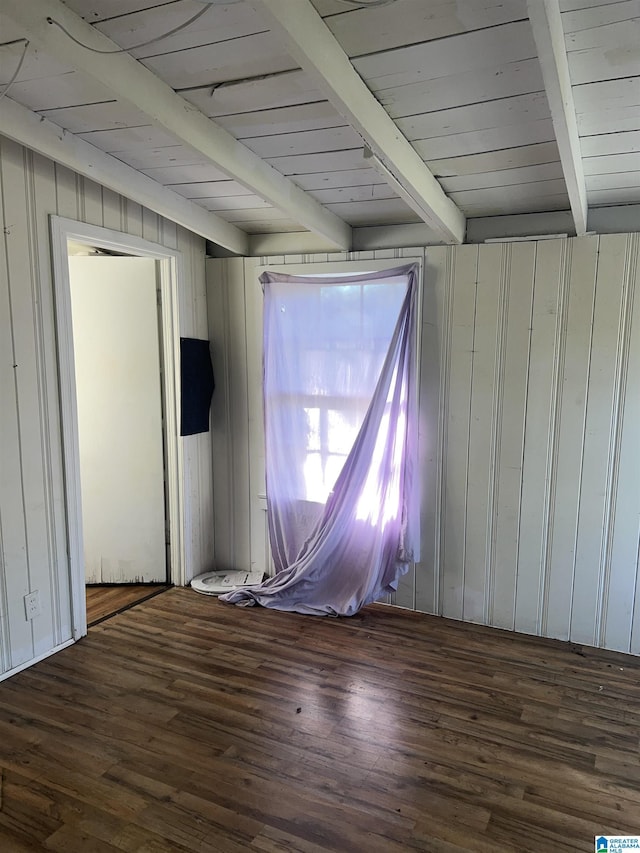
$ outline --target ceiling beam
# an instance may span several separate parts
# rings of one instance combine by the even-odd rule
[[[528,14],[532,27],[561,161],[577,236],[585,235],[587,228],[587,206],[586,189],[578,130],[566,51],[564,34],[558,0],[527,0]]]
[[[253,0],[253,5],[262,12],[272,31],[281,37],[288,50],[304,70],[312,76],[331,103],[361,136],[364,142],[390,175],[389,182],[393,179],[413,202],[412,207],[446,243],[462,243],[465,235],[465,218],[463,213],[447,196],[427,166],[362,80],[339,44],[309,0]]]
[[[85,141],[64,130],[43,117],[7,97],[0,101],[0,127],[5,136],[140,204],[238,255],[249,255],[249,239],[247,234],[235,226],[134,169]]]
[[[32,44],[42,49],[65,65],[71,66],[107,87],[118,100],[134,106],[148,117],[149,123],[171,132],[178,142],[189,146],[226,173],[304,227],[325,238],[333,245],[343,250],[351,247],[351,227],[237,140],[232,135],[174,92],[172,88],[127,53],[106,55],[92,52],[77,44],[58,27],[48,22],[50,18],[62,25],[76,39],[96,49],[108,50],[119,48],[113,41],[88,24],[58,0],[2,0],[2,11],[17,25]]]

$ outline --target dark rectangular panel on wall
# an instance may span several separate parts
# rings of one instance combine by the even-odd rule
[[[208,341],[192,338],[181,338],[181,436],[209,432],[209,411],[215,385]]]

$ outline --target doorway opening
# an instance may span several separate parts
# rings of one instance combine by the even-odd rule
[[[179,344],[177,295],[180,272],[180,253],[134,236],[51,216],[65,475],[74,639],[84,635],[88,626],[183,581],[182,547],[184,524],[181,448],[177,428],[177,371]]]

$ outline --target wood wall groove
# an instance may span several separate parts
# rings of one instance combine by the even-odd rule
[[[400,582],[392,603],[408,608],[519,631],[640,654],[640,576],[638,569],[640,502],[640,302],[640,246],[637,235],[618,234],[531,242],[405,249],[402,256],[425,256],[420,374],[421,559]],[[240,481],[233,484],[233,529],[222,509],[216,516],[216,560],[226,568],[232,552],[239,568],[267,567],[265,513],[252,512],[264,467],[261,421],[261,293],[255,282],[256,261],[209,260],[208,288],[211,323],[225,288],[238,287],[245,296],[230,298],[231,328],[246,336],[237,360],[238,340],[213,341],[231,363],[231,406],[229,422],[219,425],[213,459],[218,508],[232,494],[224,476],[231,464]],[[361,252],[260,259],[274,265],[309,263],[365,257]],[[392,250],[367,254],[374,259],[398,257]]]
[[[49,216],[55,214],[135,234],[180,250],[184,263],[184,281],[181,290],[181,335],[208,338],[204,269],[204,240],[51,161],[0,136],[0,396],[0,673],[19,667],[61,645],[71,637],[71,620],[61,433],[49,224]],[[188,523],[186,553],[188,577],[211,568],[213,561],[213,519],[210,439],[208,435],[184,438],[185,470],[193,511]],[[43,612],[31,622],[25,620],[23,595],[37,588]]]

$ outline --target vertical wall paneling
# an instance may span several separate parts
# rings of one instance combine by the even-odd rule
[[[493,504],[495,496],[496,446],[496,429],[501,421],[494,415],[501,398],[501,369],[504,328],[505,268],[509,263],[511,247],[496,244],[479,253],[475,310],[473,321],[473,343],[470,349],[471,369],[471,393],[468,432],[468,454],[464,528],[462,566],[462,619],[475,622],[485,622],[490,579],[487,572],[491,567],[490,553],[492,548]],[[458,438],[454,445],[461,446]]]
[[[254,259],[244,259],[246,315],[247,355],[248,446],[250,450],[250,466],[249,470],[251,559],[250,565],[252,570],[270,569],[270,551],[265,552],[265,542],[268,542],[266,518],[266,500],[263,399],[262,389],[263,295],[256,268],[258,262]]]
[[[103,219],[102,223],[103,227],[119,231],[122,230],[121,219],[121,197],[112,190],[102,187],[102,213]],[[172,248],[177,248],[173,244],[165,242],[163,238],[158,241]]]
[[[576,541],[579,515],[585,428],[586,403],[590,361],[591,334],[598,253],[598,237],[590,237],[570,242],[570,263],[566,270],[568,276],[562,329],[564,341],[559,362],[561,367],[560,380],[557,385],[555,471],[554,477],[555,498],[549,519],[548,562],[544,632],[557,638],[568,639],[571,633],[571,618],[576,560]]]
[[[31,627],[19,611],[22,596],[28,591],[28,559],[26,541],[24,500],[21,487],[15,492],[15,485],[21,484],[20,439],[17,399],[18,387],[17,365],[15,357],[10,283],[9,244],[12,233],[12,223],[4,217],[4,208],[0,206],[0,224],[2,228],[0,251],[0,386],[2,401],[0,408],[0,539],[2,546],[2,556],[0,581],[1,613],[0,625],[2,644],[1,662],[5,670],[34,655]],[[5,156],[8,165],[10,155],[16,157],[16,148],[0,139],[0,188],[4,198],[6,179]]]
[[[560,422],[562,411],[562,378],[564,367],[566,344],[566,320],[568,301],[568,280],[570,241],[564,240],[556,244],[559,250],[558,261],[556,304],[554,310],[556,320],[553,348],[554,358],[551,379],[550,399],[551,403],[547,452],[547,489],[544,526],[543,572],[544,584],[542,592],[542,634],[549,635],[554,613],[557,609],[557,601],[551,597],[550,591],[554,578],[552,572],[552,556],[555,532],[554,524],[558,502],[558,488],[566,482],[560,475],[558,445],[560,434]]]
[[[215,531],[215,561],[218,568],[247,568],[252,564],[251,547],[251,517],[249,424],[246,312],[245,292],[247,288],[242,258],[225,261],[207,261],[208,273],[209,313],[216,388],[212,424]],[[257,570],[266,566],[256,566]]]
[[[79,196],[81,203],[81,218],[84,222],[98,226],[102,226],[104,221],[102,187],[89,179],[79,176],[78,180],[79,192]],[[149,237],[150,241],[155,238]]]
[[[503,247],[502,254],[496,356],[494,371],[494,387],[492,445],[493,469],[491,473],[488,548],[486,553],[487,605],[482,622],[513,630],[515,620],[516,576],[520,528],[527,384],[529,365],[529,333],[533,296],[535,264],[535,243],[515,243]]]
[[[630,333],[629,356],[627,366],[625,406],[623,421],[623,434],[621,448],[621,477],[618,492],[618,498],[621,506],[628,508],[624,524],[619,521],[615,528],[616,548],[622,549],[614,551],[617,572],[619,558],[622,569],[628,573],[633,570],[635,550],[635,585],[631,596],[634,600],[631,642],[631,651],[635,654],[640,654],[640,454],[638,438],[640,432],[640,349],[640,261],[637,265],[633,302],[630,308],[632,321]],[[607,617],[607,625],[611,621]]]
[[[561,241],[555,240],[537,244],[534,291],[529,334],[529,358],[524,443],[520,533],[516,579],[515,629],[528,633],[538,634],[541,628],[545,585],[547,518],[551,469],[551,451],[549,444],[553,435],[553,384],[555,356],[556,327],[558,319],[558,286],[563,248]]]
[[[26,557],[26,588],[22,594],[36,590],[44,601],[53,601],[53,592],[49,570],[50,548],[49,528],[44,497],[46,490],[45,482],[44,435],[46,424],[40,393],[43,383],[41,342],[39,333],[37,289],[37,254],[32,243],[31,220],[28,202],[28,176],[32,163],[30,153],[17,146],[13,146],[3,153],[3,194],[12,200],[10,231],[6,244],[15,365],[21,496],[23,501]],[[43,607],[41,615],[29,623],[32,645],[14,651],[12,666],[19,665],[32,656],[39,654],[46,639],[54,636],[53,607]],[[12,599],[21,611],[17,615],[24,618],[24,601]]]
[[[465,535],[467,516],[467,502],[471,403],[478,252],[478,246],[466,245],[454,254],[449,268],[450,280],[448,284],[450,304],[451,328],[449,341],[447,419],[445,426],[447,436],[442,466],[443,484],[442,534],[441,613],[447,617],[462,619],[464,603]]]
[[[614,436],[616,385],[616,361],[627,257],[627,237],[623,235],[600,237],[600,245],[593,319],[581,487],[571,621],[571,637],[579,642],[596,643],[599,635],[601,603],[606,595],[605,558],[608,493]]]
[[[249,421],[247,341],[247,311],[246,306],[247,290],[244,272],[244,260],[238,259],[235,264],[237,278],[229,282],[228,298],[231,318],[229,343],[230,351],[230,394],[229,398],[231,423],[233,427],[232,475],[233,481],[233,499],[234,567],[247,568],[251,565],[251,497],[250,486],[251,458],[249,444]]]
[[[417,606],[418,577],[417,572],[417,564],[413,562],[408,565],[407,571],[399,580],[397,590],[389,596],[389,603],[415,610]],[[424,249],[405,248],[398,250],[378,250],[368,253],[368,257],[364,259],[389,262],[389,266],[398,266],[407,261],[419,258],[422,262],[422,266],[424,270]],[[415,367],[414,377],[419,386],[415,389],[417,401],[417,408],[419,417],[422,410],[420,403],[420,382],[422,327],[422,320],[421,311],[423,300],[424,281],[421,277],[417,298],[416,336],[417,350],[414,363]],[[422,429],[419,423],[418,434],[418,459],[422,458],[424,454],[421,448],[420,433]]]
[[[0,355],[0,471],[0,673],[19,667],[69,641],[71,634],[71,603],[67,545],[56,341],[49,230],[49,215],[54,214],[120,230],[129,222],[134,232],[171,247],[178,241],[180,251],[189,255],[181,290],[188,318],[179,333],[208,337],[204,272],[204,241],[111,192],[10,141],[0,138]],[[185,455],[185,465],[197,518],[193,526],[189,563],[185,567],[187,578],[213,565],[213,511],[210,436],[195,436],[197,453]],[[38,590],[42,612],[30,622],[25,619],[23,595]]]
[[[231,448],[232,430],[230,421],[229,386],[229,365],[228,328],[230,317],[228,301],[228,277],[231,266],[225,261],[210,258],[207,262],[207,296],[211,355],[216,385],[211,412],[211,435],[213,479],[213,508],[215,523],[215,563],[218,568],[233,566],[232,529],[233,522],[231,494],[233,486],[231,471]]]
[[[421,542],[421,559],[415,568],[416,578],[416,610],[438,614],[440,606],[441,522],[443,480],[441,466],[443,455],[448,394],[448,360],[450,329],[449,291],[452,254],[445,246],[427,249],[424,264],[423,297],[421,309],[420,395],[419,449],[421,507],[420,512]]]
[[[640,243],[636,233],[628,239],[618,335],[618,349],[616,355],[616,374],[607,489],[609,498],[606,510],[605,539],[603,550],[605,594],[602,601],[598,644],[610,648],[628,651],[633,628],[634,598],[637,584],[638,562],[638,530],[640,522],[640,383],[637,378],[640,367],[640,348],[638,344],[638,326],[640,319],[640,308],[638,294],[640,274],[639,253]]]
[[[54,324],[54,309],[48,211],[55,209],[55,172],[53,163],[37,154],[26,152],[27,217],[29,225],[32,285],[37,334],[37,358],[39,366],[39,395],[41,426],[41,449],[43,468],[44,513],[47,527],[48,561],[54,644],[59,645],[68,638],[71,624],[70,597],[70,577],[57,568],[64,565],[67,557],[66,537],[65,496],[61,487],[63,475],[61,455],[50,452],[50,448],[61,446],[60,409],[58,403],[57,351]],[[42,631],[34,650],[37,655],[47,652],[51,638]]]

